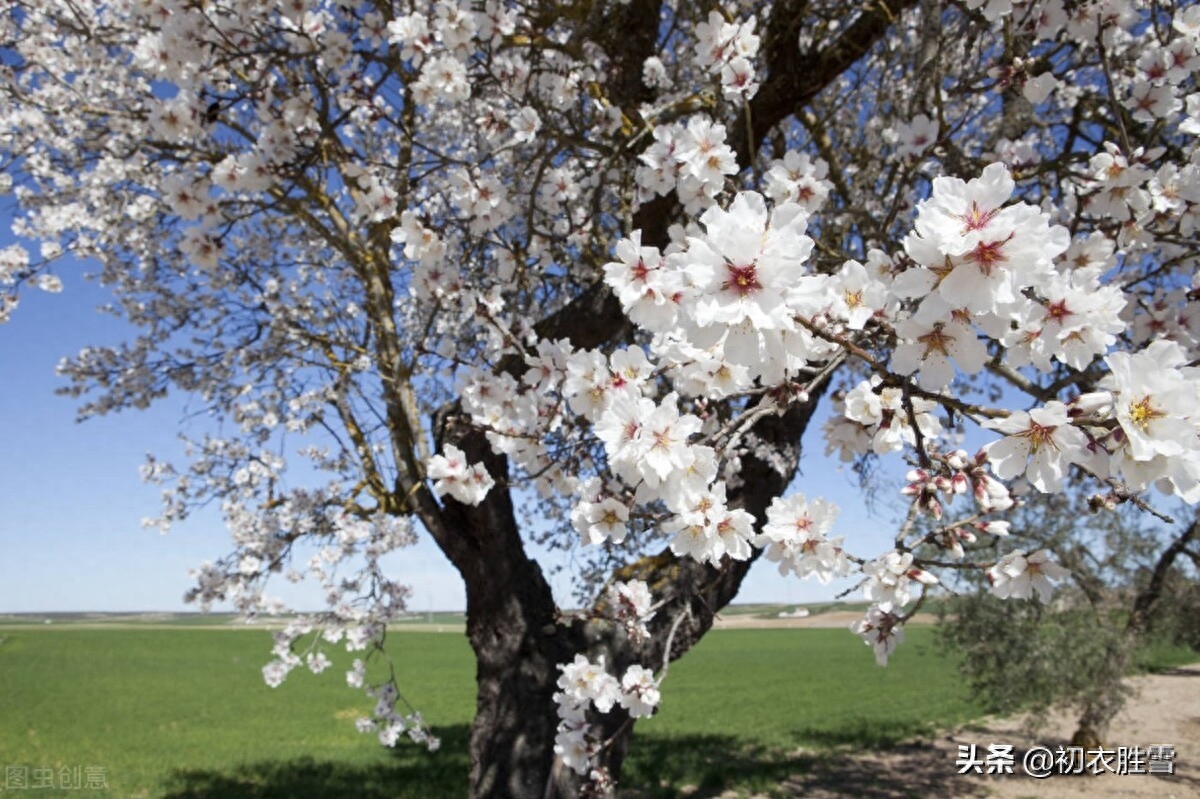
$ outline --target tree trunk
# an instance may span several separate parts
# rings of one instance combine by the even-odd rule
[[[558,720],[553,696],[558,676],[557,664],[574,658],[567,630],[555,624],[553,601],[530,608],[504,592],[468,590],[468,635],[477,660],[477,708],[469,736],[470,768],[470,796],[474,799],[543,799],[553,770],[554,756],[553,748]]]
[[[469,795],[473,799],[564,799],[578,795],[583,783],[573,772],[557,764],[553,749],[559,719],[554,698],[561,665],[582,653],[594,660],[602,654],[609,672],[619,677],[634,662],[659,671],[663,664],[684,655],[711,627],[716,613],[732,600],[754,561],[727,561],[719,568],[675,555],[668,549],[618,570],[613,579],[643,579],[663,604],[649,626],[652,634],[642,642],[631,642],[622,627],[605,619],[600,606],[594,613],[567,620],[559,616],[550,587],[536,562],[525,552],[508,491],[493,491],[480,506],[470,507],[447,498],[439,515],[430,515],[430,532],[461,573],[467,588],[467,633],[477,661],[477,709],[469,737],[470,766]],[[730,504],[746,508],[761,529],[769,503],[783,492],[798,468],[801,438],[826,384],[814,386],[807,403],[794,405],[781,415],[762,418],[748,434],[751,445],[743,461],[743,483],[730,491]],[[483,434],[449,408],[433,421],[441,441],[457,444],[472,462],[483,461],[492,475],[507,475],[507,461],[491,451]],[[618,781],[634,724],[619,707],[593,721],[606,744],[597,761],[614,781]]]

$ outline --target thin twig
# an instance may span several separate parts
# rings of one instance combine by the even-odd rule
[[[691,615],[690,604],[685,603],[683,612],[678,615],[673,623],[665,644],[661,673],[657,681],[660,685],[667,675],[669,669],[671,648],[673,644],[673,640],[680,625],[685,618],[690,619]]]

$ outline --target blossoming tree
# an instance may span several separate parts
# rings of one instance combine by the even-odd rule
[[[471,732],[471,796],[524,797],[610,791],[637,718],[654,712],[664,671],[709,629],[760,554],[801,577],[859,576],[871,609],[855,627],[883,662],[941,569],[983,569],[1001,596],[1044,598],[1065,574],[1044,552],[1015,550],[996,561],[971,554],[979,538],[1005,535],[1012,480],[1049,493],[1084,486],[1101,506],[1129,502],[1152,514],[1161,494],[1200,501],[1197,262],[1200,9],[1105,0],[916,0],[739,2],[467,0],[15,0],[0,18],[0,180],[18,204],[17,243],[0,252],[1,314],[12,313],[23,291],[59,289],[63,259],[88,259],[139,336],[120,346],[84,350],[62,364],[88,415],[147,405],[170,390],[187,392],[219,422],[219,432],[192,442],[187,464],[148,463],[145,477],[165,485],[164,527],[202,503],[219,503],[232,533],[233,551],[198,570],[194,601],[229,601],[246,614],[279,610],[267,592],[270,577],[323,584],[329,608],[283,630],[264,676],[274,685],[298,665],[321,671],[334,645],[374,655],[407,596],[380,561],[421,534],[434,540],[466,582],[468,635],[478,661],[478,713]],[[847,463],[884,457],[912,467],[901,486],[912,510],[888,552],[864,552],[836,525],[836,507],[793,486],[802,445]],[[595,601],[579,613],[561,611],[527,543],[576,548]],[[378,700],[364,727],[390,745],[402,734],[435,743],[394,684],[371,685],[362,659],[346,677]],[[961,448],[963,434],[990,441],[975,454]],[[821,402],[830,412],[822,430],[808,429]]]

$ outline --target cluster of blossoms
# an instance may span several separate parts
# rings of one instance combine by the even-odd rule
[[[788,150],[782,159],[774,161],[764,176],[764,193],[777,204],[787,202],[797,202],[807,214],[813,214],[820,210],[834,186],[827,178],[829,165],[820,158],[812,158],[806,153]]]
[[[571,663],[558,666],[562,673],[557,684],[560,690],[554,695],[560,719],[554,750],[564,764],[579,774],[586,775],[592,770],[594,758],[601,742],[595,739],[588,718],[589,709],[605,715],[618,705],[634,718],[652,715],[661,698],[659,688],[652,672],[636,664],[629,667],[620,680],[606,670],[604,656],[600,656],[595,663],[580,653]]]
[[[426,745],[429,751],[437,751],[440,747],[440,739],[431,735],[421,714],[417,712],[404,714],[397,711],[396,707],[401,697],[395,683],[389,682],[376,687],[369,687],[364,690],[377,701],[371,716],[358,719],[355,727],[364,734],[375,731],[381,744],[388,747],[394,747],[402,734],[406,736],[415,743]],[[347,683],[356,672],[348,672]]]
[[[319,634],[313,619],[299,616],[274,634],[273,660],[263,667],[262,672],[265,683],[273,689],[281,684],[291,670],[303,663],[314,674],[320,674],[331,666],[330,660],[320,648],[321,644],[336,645],[343,642],[347,652],[360,651],[378,642],[383,629],[381,625],[371,629],[363,626],[344,628],[336,624],[320,627]],[[425,745],[431,752],[440,748],[440,739],[433,735],[420,713],[413,711],[405,713],[398,709],[402,697],[394,681],[373,684],[367,683],[367,662],[357,657],[344,676],[349,687],[362,690],[375,701],[371,716],[362,718],[355,723],[361,733],[375,732],[381,745],[394,747],[402,734],[414,742]],[[311,639],[302,657],[296,653],[297,643],[311,635]]]
[[[900,451],[905,447],[915,446],[918,433],[925,440],[934,440],[941,432],[941,425],[934,413],[938,407],[934,401],[919,397],[909,398],[912,413],[905,404],[905,394],[901,388],[894,386],[883,386],[880,378],[876,377],[861,382],[848,392],[835,398],[834,403],[836,412],[825,424],[826,453],[837,451],[841,460],[849,462],[866,450],[878,455]]]
[[[864,597],[882,612],[887,613],[906,606],[913,600],[911,584],[930,585],[937,583],[937,578],[925,570],[914,565],[914,555],[910,552],[891,551],[878,558],[863,564],[862,570],[866,578],[864,585]]]
[[[845,577],[852,572],[852,564],[842,547],[843,537],[828,537],[838,510],[836,506],[822,499],[807,500],[803,494],[797,493],[788,497],[775,499],[767,510],[767,522],[752,542],[757,546],[765,548],[764,555],[769,561],[778,562],[780,573],[785,575],[790,572],[801,578],[815,576],[821,583],[827,583],[836,577]]]
[[[726,178],[737,172],[737,162],[733,151],[726,142],[726,128],[704,115],[696,115],[689,120],[686,126],[675,124],[658,125],[654,130],[654,144],[639,156],[643,165],[636,173],[637,182],[644,198],[676,192],[690,212],[694,213],[712,205],[716,197],[725,187]]]
[[[606,593],[610,616],[624,627],[628,637],[635,642],[646,640],[650,634],[647,624],[655,615],[652,606],[653,599],[647,584],[639,579],[625,582],[617,581],[609,586]]]
[[[1048,215],[1025,202],[1006,205],[1016,186],[1007,167],[993,163],[977,178],[967,182],[954,178],[941,177],[934,179],[931,196],[919,205],[914,232],[905,239],[905,251],[915,265],[897,275],[891,289],[899,298],[920,300],[914,313],[894,326],[901,339],[892,354],[891,369],[902,375],[916,374],[919,387],[936,392],[949,386],[957,369],[967,375],[979,372],[990,357],[976,330],[996,340],[1004,339],[1013,323],[1022,323],[1039,303],[1034,296],[1059,274],[1053,261],[1070,246],[1066,228],[1050,225]],[[1103,327],[1103,319],[1079,319],[1086,327]]]
[[[1102,479],[1119,476],[1135,492],[1154,485],[1166,494],[1175,494],[1191,505],[1200,500],[1200,420],[1197,416],[1195,398],[1200,395],[1200,370],[1187,364],[1185,351],[1175,342],[1159,340],[1137,353],[1113,352],[1103,359],[1110,371],[1099,383],[1100,390],[1078,396],[1068,403],[1053,401],[1027,412],[1014,412],[1002,419],[983,423],[1006,436],[988,446],[986,452],[998,476],[1007,479],[1024,475],[1034,487],[1043,492],[1060,492],[1067,469],[1073,464]]]
[[[741,22],[727,22],[719,11],[710,11],[707,20],[696,25],[696,66],[719,73],[723,93],[726,98],[748,100],[756,94],[759,85],[755,77],[753,60],[758,51],[760,40],[754,33],[757,21],[753,15]]]
[[[971,458],[964,450],[956,450],[945,456],[934,453],[929,455],[931,463],[928,468],[915,468],[905,474],[906,485],[900,492],[909,497],[917,509],[937,519],[942,519],[945,503],[952,502],[955,497],[970,493],[979,512],[984,514],[1010,509],[1015,504],[1007,487],[989,474],[988,450],[984,448]]]
[[[697,350],[708,353],[726,368],[716,371],[732,383],[727,390],[746,391],[758,380],[771,386],[832,355],[837,347],[815,337],[797,321],[797,317],[810,317],[824,310],[829,278],[813,273],[805,265],[814,243],[805,233],[808,216],[800,204],[788,201],[769,207],[760,193],[739,191],[726,209],[714,205],[699,218],[704,230],[688,236],[685,245],[663,255],[655,248],[641,247],[635,238],[617,243],[615,261],[605,266],[606,279],[627,311],[638,324],[661,337],[665,350],[672,346],[681,356]]]
[[[904,639],[903,622],[899,615],[891,611],[886,611],[877,605],[869,608],[864,618],[855,622],[851,628],[854,633],[860,635],[866,644],[872,648],[877,662],[881,666],[886,665],[889,656]]]
[[[495,484],[493,479],[481,463],[469,464],[466,455],[459,448],[448,444],[444,454],[433,456],[428,463],[427,474],[430,480],[434,480],[434,491],[440,496],[449,495],[466,504],[477,505]]]

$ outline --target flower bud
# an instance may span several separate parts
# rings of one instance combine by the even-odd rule
[[[1010,529],[1010,522],[1002,520],[994,520],[986,522],[977,522],[975,525],[977,529],[986,534],[1001,536],[1005,536],[1009,535]]]
[[[1113,397],[1110,391],[1096,391],[1082,394],[1069,402],[1069,411],[1072,416],[1078,415],[1085,416],[1107,417],[1111,414],[1113,405]]]
[[[917,568],[912,568],[907,571],[906,576],[909,578],[925,585],[933,585],[939,582],[938,578],[931,573],[923,569]]]
[[[946,458],[946,462],[949,467],[954,470],[961,470],[966,468],[968,461],[968,454],[963,450],[959,449],[954,451]]]

